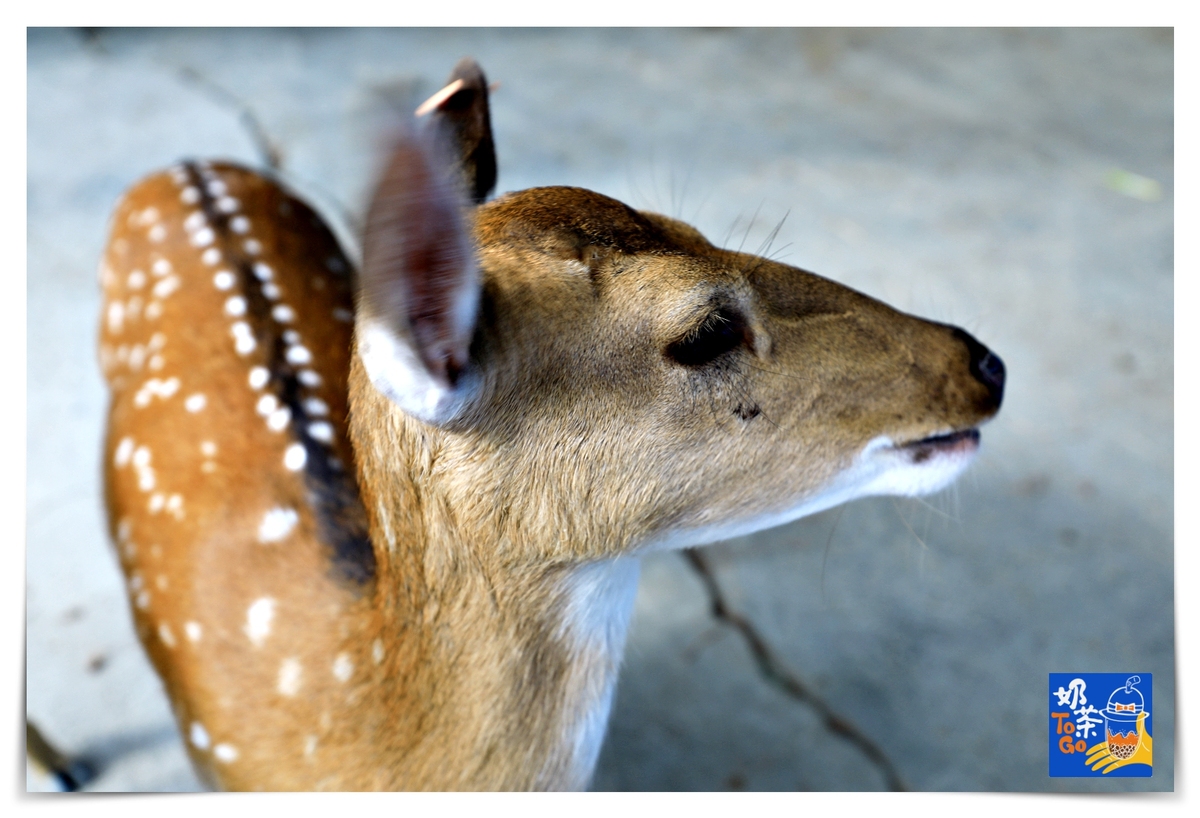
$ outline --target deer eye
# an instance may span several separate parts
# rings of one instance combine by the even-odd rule
[[[722,310],[718,310],[711,313],[697,326],[685,336],[670,344],[665,351],[666,357],[681,365],[694,368],[705,366],[719,357],[743,344],[746,339],[746,325],[738,314]]]

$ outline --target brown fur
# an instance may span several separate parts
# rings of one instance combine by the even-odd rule
[[[263,250],[254,258],[206,197],[223,263],[207,266],[183,229],[182,185],[163,173],[137,184],[119,205],[101,273],[106,286],[100,354],[112,393],[104,464],[110,529],[127,576],[138,633],[164,682],[185,740],[202,723],[209,745],[188,746],[198,770],[215,786],[240,789],[513,789],[583,787],[591,770],[578,770],[563,747],[586,693],[611,681],[620,658],[582,647],[562,631],[571,571],[589,562],[626,554],[671,532],[778,511],[816,491],[880,434],[902,443],[977,425],[995,413],[998,403],[969,371],[969,353],[950,328],[905,315],[856,292],[796,268],[713,247],[688,225],[573,188],[544,188],[512,194],[476,209],[472,228],[484,289],[470,360],[482,377],[479,394],[461,415],[439,428],[405,415],[371,385],[352,349],[349,325],[330,318],[334,307],[351,308],[352,279],[330,274],[322,261],[343,256],[312,212],[269,180],[223,164],[210,171],[240,203]],[[329,450],[356,478],[362,500],[343,511],[368,519],[374,572],[366,583],[339,574],[313,507],[311,482],[282,464],[296,424],[271,432],[254,406],[263,393],[247,386],[248,367],[268,361],[280,331],[248,277],[227,293],[212,286],[214,271],[258,258],[270,263],[312,358],[335,435]],[[663,353],[704,320],[716,305],[745,317],[747,343],[702,370],[681,366]],[[250,355],[237,354],[222,304],[245,289],[257,344]],[[259,543],[256,534],[264,511],[279,505],[299,510],[299,523],[283,542]],[[155,319],[144,314],[160,257],[181,280]],[[276,599],[270,633],[255,646],[245,632],[248,606],[263,596]],[[149,448],[156,487],[145,491],[134,463],[114,464],[124,438]],[[161,371],[130,366],[129,347],[147,345],[157,331],[166,337]],[[178,391],[139,408],[134,398],[148,377],[179,377]],[[287,659],[301,667],[297,693],[281,691],[280,674]],[[189,414],[182,401],[199,391],[206,408]],[[332,672],[339,655],[353,670],[344,682]],[[181,518],[164,507],[174,493],[182,497]],[[119,328],[107,318],[114,302],[125,312]],[[234,747],[236,759],[220,760],[216,745]],[[140,290],[128,286],[134,269],[146,276]],[[199,450],[206,439],[219,447],[212,458]],[[200,625],[200,638],[187,638],[186,622]],[[155,224],[166,228],[162,242],[148,237]],[[149,510],[155,492],[164,494],[163,508]]]

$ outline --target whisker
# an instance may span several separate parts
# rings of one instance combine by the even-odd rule
[[[754,214],[748,225],[736,252],[741,253],[748,237],[755,224],[763,206],[764,202],[760,201],[760,202]]]
[[[838,507],[838,511],[826,541],[823,553],[820,577],[820,583],[822,602],[823,606],[828,604],[825,589],[826,564],[833,536],[839,524],[846,507],[844,503]]]
[[[813,383],[810,378],[781,371],[774,370],[751,363],[747,366],[757,371],[806,383]]]
[[[755,255],[760,256],[766,256],[787,219],[790,214],[790,208],[780,220],[760,245]]]
[[[937,514],[947,520],[956,523],[961,523],[960,520],[941,510],[919,497],[915,496],[907,498],[919,504],[924,506],[932,512]]]
[[[927,543],[918,535],[901,512],[895,498],[889,498],[898,516],[912,535],[920,544],[925,551],[929,550]]]

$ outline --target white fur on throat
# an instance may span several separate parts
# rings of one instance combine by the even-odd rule
[[[572,671],[576,676],[571,689],[580,695],[574,702],[568,702],[568,718],[563,735],[564,749],[571,759],[575,789],[584,789],[589,783],[605,734],[640,574],[640,560],[635,557],[620,557],[586,564],[571,570],[564,581],[563,612],[560,635],[577,655]]]

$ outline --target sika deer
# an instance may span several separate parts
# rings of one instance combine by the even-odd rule
[[[193,761],[210,785],[238,789],[561,789],[587,786],[605,729],[643,553],[751,533],[867,494],[925,494],[949,484],[979,448],[977,426],[998,412],[1005,375],[1001,361],[961,329],[911,317],[809,272],[714,246],[684,223],[569,186],[526,190],[481,204],[495,180],[485,82],[474,64],[459,64],[453,87],[431,100],[434,125],[401,138],[371,203],[359,278],[316,213],[269,178],[231,164],[186,163],[138,183],[118,205],[101,271],[104,293],[100,356],[112,395],[104,460],[110,530],[126,574],[138,634],[165,684]]]

